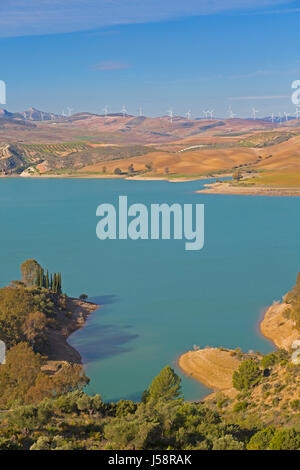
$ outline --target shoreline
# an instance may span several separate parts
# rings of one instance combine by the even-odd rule
[[[33,175],[29,174],[11,175],[1,175],[0,178],[15,178],[38,179],[100,179],[113,179],[111,180],[120,179],[130,181],[164,181],[172,183],[180,183],[205,180],[231,176],[230,174],[225,174],[210,176],[204,175],[192,176],[178,176],[174,175],[173,177],[163,176],[141,176],[137,175],[135,176],[106,174],[79,174],[37,174]],[[259,186],[235,186],[227,182],[214,182],[205,184],[203,189],[194,191],[195,194],[231,195],[246,196],[299,197],[300,195],[300,187],[281,187]]]
[[[70,317],[66,319],[65,312],[58,318],[59,325],[59,329],[49,329],[48,333],[49,345],[49,350],[47,363],[43,369],[54,373],[58,368],[60,364],[65,362],[83,365],[81,355],[68,341],[69,337],[74,333],[84,327],[87,319],[93,312],[101,308],[101,306],[90,302],[81,300],[76,298],[68,297],[67,300],[67,307],[66,311],[71,313]]]
[[[236,396],[238,392],[232,387],[232,376],[234,371],[238,369],[241,361],[237,359],[237,355],[236,351],[223,348],[217,348],[207,347],[203,349],[188,351],[179,356],[177,363],[180,370],[187,376],[196,380],[213,391],[206,395],[203,400],[210,399],[217,392],[222,392],[231,398]],[[296,329],[293,321],[285,316],[285,312],[289,305],[284,302],[275,302],[265,310],[263,317],[260,321],[259,326],[259,331],[266,339],[270,341],[278,348],[282,348],[289,351],[294,341],[300,338],[300,332]]]
[[[296,329],[295,324],[291,319],[285,316],[285,311],[289,308],[288,304],[284,302],[280,303],[275,301],[267,310],[262,320],[259,325],[261,334],[267,339],[271,341],[277,348],[281,348],[289,351],[294,341],[300,338],[300,332]]]
[[[229,183],[219,183],[214,183],[204,184],[204,189],[195,191],[195,193],[205,194],[230,195],[262,196],[284,196],[288,197],[295,196],[300,196],[300,188],[279,187],[257,186],[235,186]]]
[[[58,174],[52,174],[22,175],[1,175],[0,178],[7,179],[11,178],[38,179],[51,179],[55,178],[62,179],[121,179],[131,181],[156,181],[179,182],[187,182],[192,181],[205,180],[215,178],[214,176],[202,176],[204,175],[196,176],[188,176],[178,177],[174,175],[174,177],[161,176],[135,176],[117,175],[109,174],[111,175],[95,174],[82,174],[66,174],[62,175]]]

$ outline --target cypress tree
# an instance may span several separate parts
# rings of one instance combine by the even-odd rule
[[[53,279],[52,274],[51,272],[50,279],[50,289],[52,292],[53,288]]]
[[[62,284],[61,277],[61,273],[58,273],[58,292],[61,293],[62,291]]]
[[[50,290],[49,289],[49,273],[47,268],[47,270],[45,284],[46,289]]]
[[[53,291],[56,292],[57,292],[57,278],[56,273],[54,273],[53,278]]]

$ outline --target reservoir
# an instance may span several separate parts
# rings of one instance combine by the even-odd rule
[[[90,316],[84,328],[71,335],[70,342],[80,352],[90,380],[89,393],[101,393],[104,400],[139,399],[143,391],[164,366],[171,365],[179,373],[176,362],[178,356],[195,345],[202,347],[208,346],[241,347],[245,352],[250,349],[267,353],[274,347],[259,334],[257,326],[264,309],[291,289],[300,270],[300,198],[294,197],[241,196],[202,194],[195,194],[208,180],[186,182],[148,181],[128,181],[120,179],[0,178],[1,252],[0,286],[6,286],[11,280],[20,279],[20,264],[27,259],[34,258],[48,270],[62,272],[63,291],[72,296],[87,294],[91,300],[103,306]],[[126,195],[130,204],[141,203],[148,207],[152,204],[205,204],[205,243],[200,251],[183,250],[182,240],[99,240],[96,235],[96,209],[102,203],[116,204],[120,195]],[[182,375],[185,399],[201,399],[208,391],[204,386]]]

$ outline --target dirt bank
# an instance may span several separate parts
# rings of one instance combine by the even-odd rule
[[[266,338],[271,340],[278,348],[289,350],[294,341],[300,337],[300,333],[295,329],[295,323],[284,315],[284,312],[289,308],[288,304],[284,303],[275,303],[268,308],[262,321],[260,324],[260,331]]]
[[[196,192],[196,193],[232,195],[243,195],[266,196],[300,196],[300,188],[286,187],[287,188],[281,187],[253,186],[235,186],[229,183],[212,183],[204,185],[205,188]]]
[[[50,328],[47,335],[49,343],[49,348],[48,357],[49,361],[64,361],[72,363],[77,363],[81,364],[81,357],[78,351],[73,348],[67,341],[68,337],[77,330],[83,327],[88,317],[91,313],[99,308],[99,305],[73,298],[67,298],[67,316],[65,312],[59,312],[56,321],[57,327],[56,329]]]

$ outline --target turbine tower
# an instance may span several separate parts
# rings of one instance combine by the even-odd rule
[[[209,112],[208,110],[208,114],[210,115],[210,120],[213,120],[213,116],[214,110],[210,110]]]
[[[300,111],[300,106],[297,106],[296,109],[296,114],[295,112],[296,118],[297,119],[299,119]]]
[[[121,111],[123,115],[123,118],[125,118],[127,114],[127,110],[124,104]]]
[[[273,124],[274,122],[274,116],[275,118],[274,113],[271,114],[271,120]]]
[[[108,107],[106,104],[105,107],[103,109],[105,120],[106,120],[108,112]]]
[[[68,114],[69,118],[72,114],[73,109],[69,107],[67,107]]]
[[[205,119],[207,119],[209,112],[210,111],[206,111],[204,110],[203,112],[205,116]]]
[[[252,110],[252,116],[255,121],[256,118],[256,114],[260,112],[259,111],[253,107]]]
[[[187,110],[189,111],[185,114],[188,120],[192,119],[191,118],[191,110]]]
[[[139,110],[139,116],[142,117],[143,115],[142,105],[141,107],[140,105]]]
[[[170,118],[170,121],[172,124],[173,120],[173,110],[171,107],[168,112],[168,114]]]
[[[236,115],[237,114],[233,113],[231,106],[230,106],[228,110],[229,116],[232,120]]]

